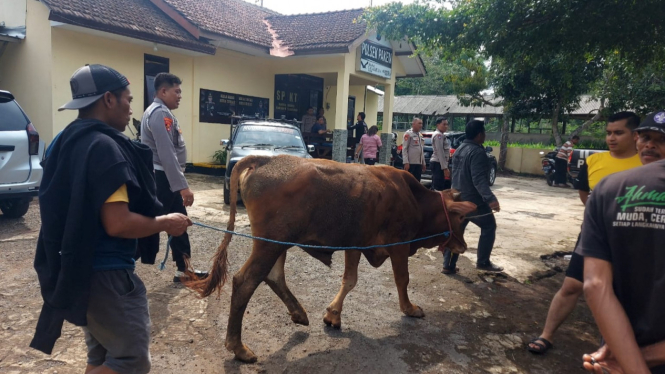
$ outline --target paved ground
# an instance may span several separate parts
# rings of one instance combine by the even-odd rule
[[[504,277],[489,277],[474,270],[475,250],[471,248],[459,262],[461,274],[451,277],[441,275],[441,254],[432,249],[419,251],[410,261],[411,281],[409,287],[411,299],[425,309],[426,317],[420,320],[403,317],[399,309],[391,268],[388,264],[376,270],[361,259],[359,283],[346,300],[341,331],[325,327],[321,320],[324,310],[338,290],[343,270],[343,254],[335,254],[332,268],[328,268],[299,250],[290,250],[286,265],[287,281],[309,314],[310,326],[304,327],[292,324],[284,306],[266,285],[260,286],[249,304],[244,321],[243,339],[259,356],[259,363],[252,365],[239,364],[223,346],[231,289],[226,286],[221,298],[198,299],[189,291],[172,283],[173,265],[169,260],[167,271],[160,272],[155,266],[137,265],[137,271],[147,285],[152,322],[152,341],[153,373],[311,373],[406,373],[580,373],[580,355],[594,349],[598,334],[586,304],[582,301],[558,335],[554,348],[543,358],[527,353],[523,344],[540,332],[551,298],[560,285],[563,275],[555,270],[565,266],[565,261],[558,256],[544,264],[540,257],[559,251],[571,251],[579,229],[583,209],[574,191],[547,187],[544,180],[506,177],[497,180],[494,190],[501,202],[502,212],[496,215],[499,227],[493,260],[506,268]],[[21,220],[0,220],[0,373],[81,373],[85,363],[85,346],[80,328],[67,324],[51,357],[28,348],[41,304],[38,285],[32,264],[36,239],[40,225],[38,205],[34,203],[27,215]],[[229,209],[222,202],[221,184],[218,178],[190,175],[197,202],[191,213],[193,219],[210,225],[225,226]],[[222,238],[219,233],[196,227],[191,230],[195,266],[205,268]],[[235,272],[249,255],[250,240],[235,237],[230,248],[231,271]],[[248,219],[241,208],[237,226],[240,231],[248,231]],[[478,230],[472,225],[466,240],[473,248],[477,242]]]

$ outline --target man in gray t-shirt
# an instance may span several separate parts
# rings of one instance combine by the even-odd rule
[[[591,356],[584,356],[586,370],[600,372],[601,368],[620,367],[623,372],[665,374],[665,279],[663,275],[665,267],[665,162],[665,109],[648,115],[636,130],[638,153],[644,166],[608,176],[597,184],[586,206],[580,242],[576,250],[584,257],[584,294],[606,345]]]
[[[167,73],[160,73],[155,78],[155,95],[154,102],[146,109],[141,122],[141,142],[149,146],[153,153],[153,162],[157,187],[157,196],[164,207],[164,214],[171,213],[179,213],[187,215],[186,207],[192,206],[194,199],[194,195],[190,188],[184,175],[187,155],[186,147],[178,121],[171,111],[178,108],[181,97],[181,81],[177,76]],[[186,266],[185,257],[191,258],[191,248],[187,232],[180,236],[172,237],[171,242],[172,255],[177,267],[173,281],[178,283],[185,275]],[[154,235],[139,241],[147,244],[155,241],[159,244],[159,235]],[[207,276],[205,272],[195,272],[201,276]]]

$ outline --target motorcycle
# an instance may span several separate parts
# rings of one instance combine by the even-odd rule
[[[559,151],[555,150],[545,154],[545,152],[539,152],[542,156],[542,169],[545,175],[548,186],[553,186],[555,178],[555,158],[558,152]]]

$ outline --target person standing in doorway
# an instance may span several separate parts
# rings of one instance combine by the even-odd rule
[[[441,191],[450,188],[450,171],[448,167],[450,156],[450,144],[444,133],[448,131],[448,122],[446,117],[436,119],[436,130],[432,137],[432,144],[433,152],[430,161],[430,165],[432,172],[432,190]]]
[[[187,216],[186,207],[192,206],[194,202],[194,194],[189,187],[184,172],[186,164],[187,152],[181,129],[177,119],[171,111],[178,108],[182,95],[181,87],[182,81],[177,76],[167,73],[160,73],[155,78],[155,98],[152,104],[145,110],[141,123],[141,142],[146,145],[152,150],[158,198],[163,205],[163,213],[180,213]],[[177,267],[173,281],[180,282],[181,278],[185,277],[186,263],[185,259],[191,257],[191,247],[188,234],[186,232],[181,235],[171,237],[172,257]],[[154,235],[140,240],[140,245],[150,245],[159,244],[159,235]],[[194,271],[199,277],[206,277],[207,273],[200,271]]]
[[[573,151],[574,145],[578,144],[580,139],[579,136],[575,135],[569,141],[565,142],[558,152],[555,158],[555,182],[554,187],[561,187],[568,188],[571,186],[567,184],[567,173],[568,161]]]
[[[315,115],[314,111],[314,107],[309,107],[305,115],[303,115],[302,120],[302,132],[305,133],[310,133],[312,128],[316,122],[317,117]]]
[[[473,120],[466,125],[466,138],[462,144],[456,151],[453,157],[452,187],[460,192],[462,201],[469,201],[477,205],[477,212],[468,215],[461,227],[463,233],[470,221],[482,229],[478,244],[476,268],[483,271],[501,272],[503,268],[492,263],[490,257],[494,244],[497,226],[493,213],[501,210],[498,200],[491,190],[489,183],[489,165],[486,151],[483,147],[486,135],[483,121]],[[454,254],[447,247],[444,252],[443,274],[455,274],[458,270],[456,266],[459,254]]]
[[[648,115],[636,130],[638,152],[643,166],[606,177],[596,187],[587,202],[578,252],[584,257],[584,292],[587,303],[606,344],[593,354],[584,356],[584,369],[596,373],[638,373],[665,374],[665,283],[662,278],[665,261],[665,215],[663,211],[663,204],[665,193],[665,109]]]
[[[356,151],[355,158],[357,159],[359,157],[359,153],[362,151],[365,165],[375,165],[377,161],[378,153],[382,145],[381,138],[377,135],[378,131],[378,127],[375,125],[369,128],[368,133],[363,135],[360,141],[360,147]]]
[[[53,143],[48,157],[43,161],[44,173],[39,194],[41,225],[34,262],[44,303],[38,321],[31,347],[50,355],[66,321],[83,328],[87,350],[86,374],[132,373],[143,374],[151,370],[149,347],[151,338],[150,319],[145,285],[134,271],[138,238],[164,231],[171,235],[181,235],[192,222],[183,214],[160,215],[162,206],[157,199],[151,151],[146,147],[133,141],[123,134],[131,118],[132,97],[127,78],[112,68],[101,65],[86,65],[75,72],[70,81],[73,99],[58,110],[78,110],[78,117],[64,129]]]
[[[423,123],[421,119],[416,117],[412,123],[412,128],[406,131],[403,138],[403,150],[402,150],[404,170],[412,174],[420,183],[422,172],[426,169],[426,165],[424,155],[424,140],[421,134]]]
[[[606,126],[606,143],[611,151],[597,153],[588,157],[585,164],[580,170],[575,188],[578,189],[580,199],[585,206],[591,192],[600,181],[609,175],[634,168],[642,165],[636,149],[636,135],[634,131],[640,123],[640,119],[634,112],[619,112],[609,117]],[[583,291],[584,258],[578,253],[574,251],[567,269],[563,283],[551,302],[542,333],[530,342],[527,349],[531,352],[537,354],[543,354],[553,346],[554,334],[575,308],[577,302]],[[579,245],[579,238],[575,247]]]
[[[319,118],[323,118],[323,125],[327,127],[327,120],[324,115],[325,113],[325,112],[324,108],[319,108],[317,116],[317,120]]]

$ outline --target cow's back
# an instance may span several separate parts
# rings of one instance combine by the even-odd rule
[[[306,244],[311,243],[334,246],[361,246],[413,239],[421,222],[418,205],[406,173],[390,167],[344,164],[326,160],[310,160],[288,156],[268,157],[252,156],[242,160],[237,166],[252,164],[256,166],[246,172],[240,183],[243,201],[248,211],[253,235]]]

